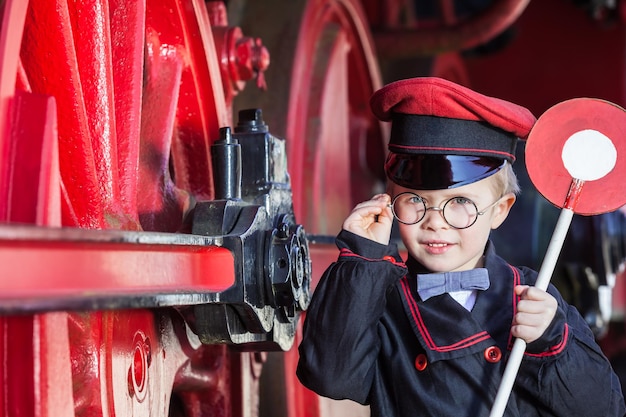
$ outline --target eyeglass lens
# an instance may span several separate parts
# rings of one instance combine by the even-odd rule
[[[422,220],[425,216],[427,210],[433,210],[440,211],[445,221],[454,228],[461,229],[469,227],[475,223],[477,219],[478,211],[477,207],[472,200],[462,197],[454,197],[446,201],[442,208],[436,207],[427,207],[424,199],[414,193],[400,193],[394,200],[392,204],[392,211],[397,220],[405,224],[415,224]]]

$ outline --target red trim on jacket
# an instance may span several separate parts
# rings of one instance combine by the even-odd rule
[[[390,262],[395,265],[407,268],[404,262],[398,261],[392,256],[387,255],[380,259],[367,258],[357,254],[350,250],[345,248],[340,250],[340,257],[350,257],[362,259],[368,261],[386,261]]]
[[[520,273],[518,269],[509,264],[508,266],[512,271],[514,276],[513,289],[517,286],[521,284],[521,277]],[[513,318],[517,311],[517,304],[520,298],[513,290],[512,293],[512,302]],[[509,350],[511,350],[513,345],[513,336],[509,332],[509,337],[507,345]]]
[[[536,357],[544,357],[553,356],[558,354],[562,352],[567,344],[567,342],[569,331],[569,327],[566,323],[564,327],[564,332],[562,340],[560,343],[552,347],[546,351],[538,354],[536,354],[525,352],[525,356]]]

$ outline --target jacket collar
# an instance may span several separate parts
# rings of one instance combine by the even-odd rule
[[[519,270],[512,267],[496,254],[490,241],[485,249],[485,266],[489,272],[492,286],[487,290],[478,292],[475,307],[469,312],[446,294],[422,301],[417,294],[415,277],[417,273],[429,272],[413,258],[409,258],[406,263],[410,273],[400,281],[399,285],[405,311],[415,333],[431,361],[468,355],[497,344],[503,350],[507,347],[510,337],[510,327],[515,307],[516,299],[512,288],[520,282]]]

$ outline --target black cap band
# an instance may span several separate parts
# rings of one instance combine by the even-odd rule
[[[390,140],[388,148],[392,152],[400,154],[425,154],[485,156],[504,159],[514,163],[515,157],[515,150],[518,138],[514,134],[510,133],[484,122],[431,116],[396,113],[393,116]]]

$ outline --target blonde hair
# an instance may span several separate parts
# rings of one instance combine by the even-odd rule
[[[510,163],[505,161],[503,167],[496,173],[492,177],[496,195],[503,195],[511,193],[517,196],[520,192],[520,188],[517,177]]]

